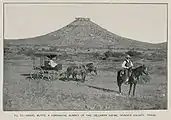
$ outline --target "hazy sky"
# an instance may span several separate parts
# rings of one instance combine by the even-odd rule
[[[154,43],[165,42],[167,38],[167,10],[166,5],[138,4],[5,4],[4,15],[5,19],[4,30],[4,38],[9,39],[27,38],[32,37],[39,36],[59,29],[65,26],[71,22],[77,17],[88,17],[94,22],[104,28],[112,32],[121,36],[130,38],[141,41]]]

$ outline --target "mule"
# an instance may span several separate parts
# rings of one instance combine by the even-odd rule
[[[79,67],[75,65],[71,65],[73,66],[69,66],[66,71],[65,73],[66,75],[67,80],[69,81],[69,78],[72,74],[72,79],[73,77],[74,68],[75,69]]]
[[[84,65],[79,65],[78,67],[74,69],[73,74],[73,78],[77,80],[79,79],[76,77],[81,76],[81,82],[85,82],[85,80],[87,73],[86,69]]]
[[[81,81],[84,82],[86,77],[86,70],[84,65],[73,65],[75,66],[70,66],[67,68],[66,75],[68,82],[69,80],[69,78],[72,74],[72,78],[76,80],[78,80],[78,78],[76,77],[81,76]]]
[[[130,86],[129,90],[128,95],[130,95],[132,88],[133,85],[133,97],[135,94],[136,86],[138,81],[139,81],[141,75],[146,74],[144,75],[148,75],[147,68],[145,65],[143,65],[136,68],[132,69],[129,69],[129,74],[122,74],[122,71],[124,70],[119,70],[117,73],[117,84],[119,88],[119,92],[121,95],[121,88],[122,84],[126,81],[127,78],[128,80],[128,84],[130,84]]]

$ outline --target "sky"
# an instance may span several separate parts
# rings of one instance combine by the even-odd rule
[[[166,5],[162,4],[104,4],[5,4],[4,9],[4,39],[15,39],[28,38],[43,35],[57,30],[65,26],[71,22],[75,20],[76,17],[87,17],[91,19],[91,21],[112,32],[118,35],[140,41],[154,43],[167,42],[167,9]]]

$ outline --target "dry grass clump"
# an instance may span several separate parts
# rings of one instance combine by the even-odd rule
[[[151,78],[149,75],[142,75],[139,80],[138,83],[139,84],[145,84],[150,82]]]
[[[67,91],[63,89],[53,89],[52,84],[54,83],[50,83],[46,81],[36,82],[38,81],[31,81],[27,83],[29,85],[25,88],[20,90],[20,94],[15,94],[11,95],[6,91],[5,90],[4,97],[4,110],[34,110],[82,110],[80,111],[89,110],[123,110],[142,109],[165,108],[165,106],[161,105],[160,101],[156,101],[156,97],[150,95],[145,97],[139,96],[141,97],[130,97],[123,95],[117,95],[113,93],[107,94],[100,93],[100,94],[95,93],[89,94],[79,92]]]

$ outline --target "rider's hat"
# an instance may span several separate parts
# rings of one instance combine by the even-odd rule
[[[126,55],[126,58],[131,58],[131,56],[130,55]]]

